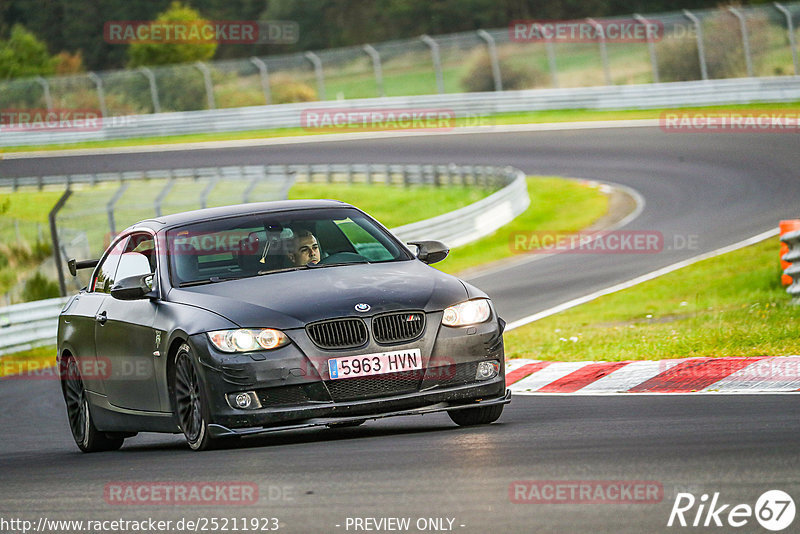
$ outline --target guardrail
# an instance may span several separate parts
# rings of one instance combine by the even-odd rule
[[[393,233],[405,242],[426,239],[434,239],[442,241],[451,247],[458,247],[490,234],[511,221],[527,209],[530,203],[525,175],[520,171],[509,167],[501,171],[503,179],[510,181],[503,189],[470,205],[447,214],[392,229]]]
[[[709,105],[742,104],[757,102],[791,102],[800,100],[800,76],[728,79],[562,89],[541,89],[479,93],[465,93],[362,99],[328,102],[314,102],[128,116],[122,124],[110,124],[99,129],[82,131],[4,131],[0,137],[0,146],[18,146],[56,143],[67,144],[82,142],[212,132],[228,132],[267,129],[305,127],[302,113],[329,109],[358,111],[381,110],[439,110],[457,117],[475,118],[476,125],[491,127],[491,120],[476,119],[500,113],[569,109],[613,110],[618,109],[647,109]],[[354,131],[350,126],[340,131]],[[337,131],[329,126],[326,131]]]
[[[0,309],[0,355],[21,351],[40,346],[54,344],[57,336],[57,318],[67,299],[63,298],[49,299],[12,305]]]
[[[800,229],[786,233],[779,239],[788,246],[789,250],[781,259],[791,264],[782,272],[792,278],[792,284],[786,288],[787,293],[793,297],[794,302],[800,304]]]
[[[396,236],[403,241],[422,239],[440,240],[452,247],[459,246],[489,234],[512,220],[528,208],[530,202],[524,173],[511,167],[440,165],[361,164],[337,165],[274,165],[272,170],[293,173],[295,180],[300,182],[397,184],[397,185],[428,184],[439,186],[481,186],[501,189],[468,206],[440,216],[391,229]],[[0,355],[55,343],[57,334],[57,318],[66,299],[58,298],[9,306],[0,309]],[[53,250],[61,251],[57,243]],[[63,260],[59,254],[56,259]]]
[[[283,199],[293,181],[325,183],[381,183],[399,185],[457,185],[487,187],[503,187],[508,184],[504,170],[496,167],[473,165],[457,165],[452,163],[447,165],[435,164],[284,164],[166,169],[143,171],[135,171],[39,176],[0,177],[0,186],[14,190],[23,187],[68,186],[81,184],[94,185],[104,182],[123,182],[145,180],[165,180],[188,179],[196,181],[213,180],[246,180],[252,183],[267,180],[282,182]]]

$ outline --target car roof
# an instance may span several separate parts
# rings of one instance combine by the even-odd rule
[[[349,204],[336,200],[283,200],[279,201],[259,202],[200,209],[177,213],[140,221],[136,223],[127,229],[146,227],[157,231],[165,228],[224,217],[276,211],[295,210],[307,210],[311,209],[353,207]]]

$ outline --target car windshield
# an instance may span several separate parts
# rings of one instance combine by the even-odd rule
[[[411,259],[409,252],[369,218],[354,209],[308,210],[252,214],[196,223],[169,230],[167,236],[170,258],[170,269],[173,286],[189,286],[287,271],[353,264],[378,263]]]

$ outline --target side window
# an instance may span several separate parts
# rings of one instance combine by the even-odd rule
[[[115,280],[115,274],[127,241],[128,240],[124,238],[116,244],[103,261],[98,268],[96,277],[92,280],[90,285],[91,291],[97,292],[108,293],[113,285]]]
[[[115,277],[116,282],[129,277],[153,273],[156,267],[154,240],[149,234],[132,234],[129,239],[120,258]]]

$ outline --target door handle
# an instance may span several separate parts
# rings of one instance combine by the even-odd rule
[[[106,324],[107,319],[107,315],[106,311],[103,311],[95,315],[95,320],[102,325]]]

